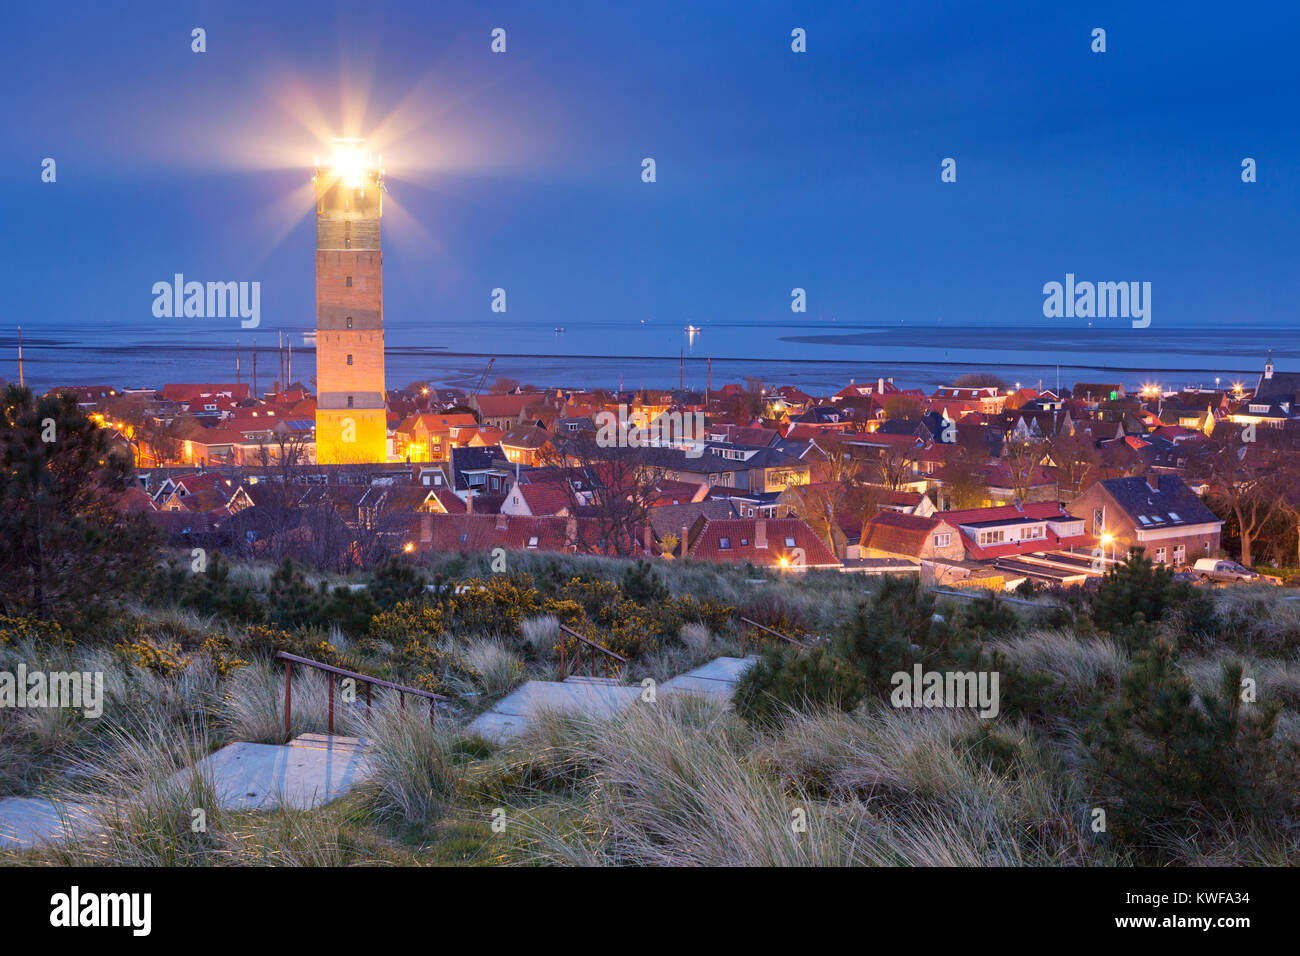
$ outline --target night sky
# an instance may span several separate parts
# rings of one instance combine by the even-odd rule
[[[264,318],[307,327],[314,315],[309,176],[330,135],[367,135],[383,153],[390,188],[384,215],[387,322],[414,328],[425,318],[488,323],[491,289],[507,288],[511,317],[549,324],[619,319],[791,322],[790,289],[807,289],[809,318],[834,315],[839,322],[1043,325],[1041,285],[1065,277],[1152,282],[1156,325],[1296,324],[1300,155],[1296,101],[1300,8],[1291,3],[1141,3],[645,4],[427,3],[245,3],[7,4],[0,61],[8,122],[0,153],[6,324],[47,333],[87,322],[110,327],[153,326],[151,284],[179,272],[198,280],[260,280]],[[1258,161],[1258,183],[1241,182],[1242,158]],[[957,183],[939,181],[944,157],[957,159]],[[506,29],[507,53],[490,52],[492,28]],[[1107,53],[1090,51],[1092,28],[1106,28]],[[192,28],[206,29],[207,53],[191,52]],[[791,52],[793,28],[806,29],[808,53]],[[642,158],[656,159],[657,183],[641,182]],[[43,158],[57,160],[57,183],[41,182]]]

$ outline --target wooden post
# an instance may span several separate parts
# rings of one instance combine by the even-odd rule
[[[284,708],[285,730],[285,742],[288,743],[290,739],[291,691],[291,671],[292,663],[286,659],[285,664],[285,704]]]

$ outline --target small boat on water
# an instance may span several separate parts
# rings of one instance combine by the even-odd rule
[[[553,331],[557,334],[563,334],[566,330],[562,327],[555,327]]]
[[[697,333],[701,331],[700,328],[693,325],[689,325],[684,329],[688,333]]]

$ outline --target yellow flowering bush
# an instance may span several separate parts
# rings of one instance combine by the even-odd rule
[[[164,678],[173,677],[184,671],[192,659],[181,654],[179,648],[174,645],[158,645],[146,637],[133,641],[120,643],[114,646],[132,666],[149,670]]]

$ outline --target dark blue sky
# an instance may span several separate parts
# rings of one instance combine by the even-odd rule
[[[150,286],[178,271],[198,280],[261,280],[263,327],[313,322],[312,231],[305,188],[321,133],[383,134],[390,195],[385,213],[385,307],[389,325],[415,327],[428,318],[487,323],[491,288],[507,288],[511,318],[547,325],[611,319],[791,322],[790,288],[807,288],[810,318],[835,315],[839,322],[1043,325],[1041,285],[1074,271],[1081,279],[1151,281],[1154,325],[1296,323],[1300,160],[1296,97],[1300,18],[1295,3],[1049,3],[743,4],[739,3],[165,3],[8,5],[0,61],[8,131],[0,146],[6,322],[49,333],[83,322],[112,328],[152,324]],[[348,130],[341,89],[366,103],[365,121]],[[507,29],[508,53],[491,54],[489,31]],[[940,160],[957,158],[958,182],[940,183]],[[208,53],[190,52],[192,27],[206,28]],[[658,183],[640,182],[640,160],[656,158]],[[791,28],[807,30],[808,53],[790,52]],[[1090,52],[1091,28],[1107,29],[1107,53]],[[1259,182],[1241,183],[1240,161],[1257,159]],[[58,183],[40,182],[40,161],[56,158]]]

